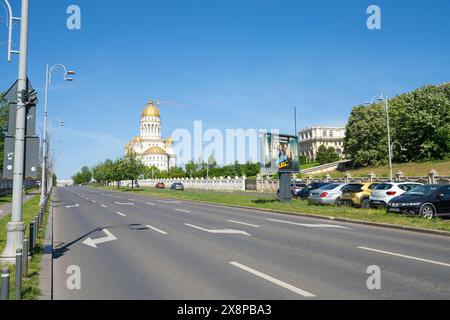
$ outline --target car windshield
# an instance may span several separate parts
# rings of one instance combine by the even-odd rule
[[[422,196],[426,196],[430,195],[435,192],[438,188],[435,186],[419,186],[415,188],[406,193],[407,195]]]
[[[340,184],[328,184],[330,185],[326,185],[319,189],[324,190],[334,190],[336,188],[340,186]]]
[[[389,190],[394,186],[391,184],[380,184],[376,186],[375,186],[374,190]]]

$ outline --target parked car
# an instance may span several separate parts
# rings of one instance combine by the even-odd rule
[[[305,200],[309,197],[310,192],[321,188],[331,183],[320,182],[316,182],[308,185],[303,189],[299,192],[297,196],[302,199]]]
[[[299,197],[300,192],[304,189],[305,189],[307,185],[303,183],[302,183],[295,182],[291,183],[291,193],[293,197]],[[277,196],[279,197],[280,191],[278,188],[277,192]]]
[[[392,212],[397,213],[404,213],[421,216],[427,219],[431,219],[438,216],[450,216],[450,185],[422,185],[424,186],[419,186],[407,192],[400,196],[393,199],[388,203],[387,210],[388,213]]]
[[[344,187],[342,191],[342,195],[341,197],[340,204],[345,204],[350,205],[355,207],[370,208],[370,197],[374,188],[379,184],[375,183],[351,183]]]
[[[136,181],[134,181],[134,184],[130,182],[130,183],[127,184],[127,187],[131,188],[132,187],[138,188],[140,187],[138,182]]]
[[[184,190],[184,185],[181,183],[173,183],[170,188],[172,190],[180,191],[184,191],[185,189]]]
[[[324,186],[316,190],[311,191],[309,196],[308,201],[313,204],[330,205],[339,205],[342,194],[342,189],[348,184],[337,183],[333,183]]]
[[[155,186],[156,189],[165,189],[165,184],[160,182],[161,183],[157,183]]]
[[[370,207],[373,208],[386,207],[390,200],[407,192],[423,184],[410,182],[397,183],[393,183],[383,183],[378,185],[374,188],[370,197]]]

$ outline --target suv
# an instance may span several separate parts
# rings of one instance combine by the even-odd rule
[[[374,189],[370,198],[370,207],[373,208],[386,207],[390,200],[407,192],[423,184],[410,182],[396,183],[389,183],[384,183],[377,185]]]
[[[355,207],[359,207],[367,209],[371,208],[370,207],[370,197],[374,188],[379,184],[377,183],[351,183],[343,188],[342,192],[342,196],[340,200],[340,204],[347,204]]]

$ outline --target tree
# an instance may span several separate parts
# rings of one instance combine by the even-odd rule
[[[320,163],[321,165],[330,163],[338,161],[340,158],[335,149],[332,147],[327,148],[326,146],[322,145],[321,145],[318,150],[316,157],[316,161]]]
[[[145,171],[145,166],[140,159],[137,158],[136,153],[132,152],[129,152],[123,159],[120,164],[121,168],[119,169],[123,174],[124,179],[132,181],[131,186],[132,184],[132,188],[134,188],[134,183],[140,176],[144,175]]]
[[[85,166],[83,167],[82,167],[81,171],[75,174],[72,178],[74,181],[74,183],[78,185],[83,184],[87,184],[91,182],[92,178],[92,173],[90,169],[86,166]]]

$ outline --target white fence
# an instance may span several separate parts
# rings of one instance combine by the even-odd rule
[[[233,178],[229,177],[225,178],[221,177],[219,178],[204,179],[202,178],[191,178],[169,179],[154,179],[138,180],[139,187],[154,187],[158,183],[164,183],[166,188],[170,188],[173,183],[183,183],[185,190],[203,190],[226,191],[245,191],[246,187],[246,177],[237,177]],[[131,185],[131,181],[122,181],[121,184],[123,186]]]

